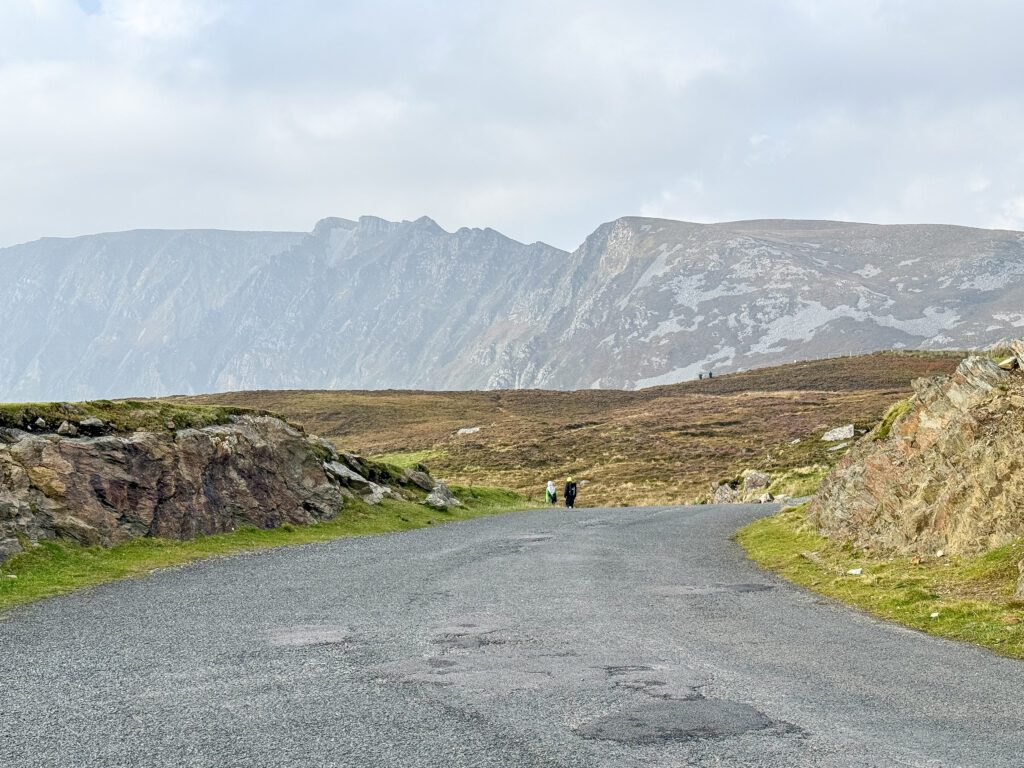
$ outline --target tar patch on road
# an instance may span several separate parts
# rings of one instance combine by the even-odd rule
[[[585,739],[606,740],[633,745],[648,745],[668,742],[723,738],[772,727],[775,723],[757,709],[742,703],[715,699],[693,698],[682,700],[660,700],[619,713],[604,716],[579,728],[576,732]]]

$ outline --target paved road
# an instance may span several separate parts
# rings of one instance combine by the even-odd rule
[[[1021,720],[1024,664],[891,626],[786,585],[749,564],[728,536],[766,507],[708,507],[546,511],[479,520],[391,536],[348,540],[198,564],[18,609],[0,621],[0,766],[88,767],[463,766],[616,766],[974,766],[1019,768],[1024,762]]]

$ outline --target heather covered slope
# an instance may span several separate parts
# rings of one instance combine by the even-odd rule
[[[275,388],[358,389],[637,388],[692,380],[705,370],[720,373],[825,356],[895,348],[977,348],[1014,335],[1024,322],[1018,299],[1024,291],[1024,233],[933,225],[898,226],[783,220],[703,224],[630,217],[603,224],[572,254],[543,244],[521,244],[487,228],[447,232],[427,217],[399,223],[366,216],[356,221],[324,219],[309,233],[138,231],[39,241],[0,250],[0,301],[8,321],[0,328],[0,401],[90,399]]]
[[[346,448],[404,463],[425,462],[437,476],[459,483],[496,485],[538,495],[547,479],[561,480],[570,473],[588,481],[580,498],[586,504],[647,504],[691,501],[708,495],[710,482],[734,478],[747,468],[779,471],[800,467],[833,465],[840,454],[818,439],[826,429],[853,422],[861,429],[871,429],[892,402],[908,395],[913,378],[953,371],[962,355],[929,353],[882,353],[761,369],[696,382],[634,391],[587,390],[570,392],[544,391],[436,392],[257,391],[187,398],[189,402],[261,408],[279,413]]]

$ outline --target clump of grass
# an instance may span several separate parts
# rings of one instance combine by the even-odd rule
[[[831,469],[825,465],[817,464],[786,470],[774,476],[768,491],[774,496],[785,496],[793,498],[798,498],[813,495],[818,489],[822,481]]]
[[[914,558],[873,556],[821,536],[806,520],[804,505],[752,523],[740,531],[736,538],[754,561],[796,583],[869,612],[931,634],[980,645],[1004,655],[1024,659],[1024,604],[1012,600],[1018,575],[1017,564],[1024,555],[1024,540],[1012,543],[977,557]],[[850,575],[848,571],[860,568],[860,575]]]
[[[896,421],[908,412],[911,407],[911,400],[910,398],[899,401],[889,408],[882,420],[874,430],[872,434],[873,439],[880,441],[888,438]]]
[[[147,575],[154,570],[180,565],[202,559],[280,547],[329,541],[337,538],[408,530],[431,525],[525,509],[531,505],[524,498],[512,492],[489,488],[458,489],[454,491],[466,506],[442,511],[405,501],[387,500],[375,507],[357,501],[349,502],[337,518],[310,525],[286,525],[271,529],[245,527],[231,533],[197,537],[189,541],[143,538],[109,548],[80,546],[69,542],[47,541],[0,563],[0,610],[116,580]]]

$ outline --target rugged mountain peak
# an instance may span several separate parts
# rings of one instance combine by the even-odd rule
[[[424,215],[412,222],[412,225],[418,230],[430,232],[434,234],[450,234],[445,230],[434,220],[428,216]]]
[[[313,237],[323,237],[329,235],[330,232],[337,229],[350,230],[358,226],[357,222],[337,217],[326,217],[317,222],[312,231]]]

